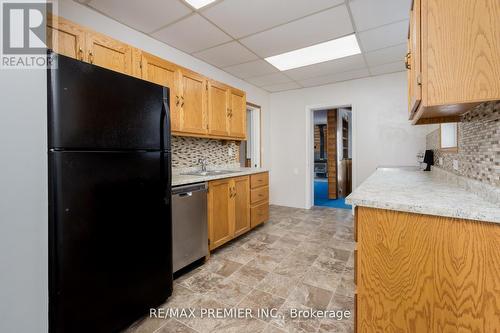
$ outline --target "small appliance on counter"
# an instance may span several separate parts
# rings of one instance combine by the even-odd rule
[[[431,171],[431,166],[434,165],[434,155],[433,150],[426,150],[425,153],[419,152],[421,153],[417,154],[417,159],[419,163],[421,171]]]

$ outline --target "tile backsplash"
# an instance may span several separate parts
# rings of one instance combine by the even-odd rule
[[[172,167],[175,169],[181,169],[195,167],[199,166],[198,160],[201,158],[205,158],[208,162],[208,166],[217,166],[239,164],[239,145],[233,141],[226,141],[209,139],[174,136],[173,135],[171,144],[172,154]]]
[[[434,149],[434,161],[435,165],[461,176],[476,180],[493,186],[500,187],[500,101],[481,104],[462,116],[460,123],[458,125],[458,153],[452,153],[439,150],[440,133],[438,129],[432,132],[427,135],[427,149]],[[458,161],[458,170],[453,169],[453,160]],[[438,164],[441,157],[443,164]]]

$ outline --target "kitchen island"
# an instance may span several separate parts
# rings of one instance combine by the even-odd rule
[[[467,189],[461,180],[451,180],[440,172],[423,172],[413,168],[380,168],[350,195],[346,201],[355,206],[355,239],[357,246],[355,251],[356,313],[357,332],[500,332],[500,206],[497,201],[485,199]]]

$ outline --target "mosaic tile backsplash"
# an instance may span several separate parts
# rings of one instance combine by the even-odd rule
[[[439,150],[439,137],[440,133],[438,129],[428,134],[426,144],[428,149],[434,150],[434,164],[446,170],[458,175],[473,179],[493,186],[500,187],[500,101],[481,104],[464,115],[458,125],[458,153],[443,152]],[[458,170],[453,170],[453,160],[458,160],[459,164]],[[443,165],[439,165],[439,160],[440,156],[443,160]]]
[[[171,144],[172,154],[172,168],[183,168],[199,167],[198,159],[204,158],[208,161],[208,166],[216,166],[238,164],[239,162],[239,147],[235,142],[209,139],[174,136],[173,135]]]

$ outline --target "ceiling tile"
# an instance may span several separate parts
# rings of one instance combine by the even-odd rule
[[[347,57],[317,64],[303,67],[286,71],[285,72],[288,76],[295,80],[302,80],[314,77],[323,76],[331,74],[339,73],[358,69],[365,68],[366,64],[364,60],[362,55],[356,55]]]
[[[304,18],[248,37],[240,41],[260,56],[266,57],[309,46],[322,42],[330,40],[350,34],[354,32],[350,17],[346,6],[342,5]]]
[[[190,53],[202,50],[223,43],[228,42],[231,38],[204,18],[197,14],[194,14],[184,19],[154,33],[152,36],[174,47],[186,52]]]
[[[365,31],[358,34],[362,49],[366,52],[400,44],[406,42],[408,33],[408,20],[399,22],[387,25],[374,29]]]
[[[285,75],[281,73],[272,73],[274,74],[269,74],[264,76],[254,77],[246,79],[246,81],[258,86],[267,86],[279,84],[284,83],[291,82],[291,80]]]
[[[406,43],[405,43],[394,46],[370,52],[365,53],[365,57],[369,66],[376,66],[398,61],[403,60],[407,51],[407,47]]]
[[[256,0],[250,1],[246,0],[233,0],[229,1],[223,1],[202,11],[205,16],[235,38],[239,38],[297,19],[344,2],[344,0]]]
[[[175,21],[192,12],[193,11],[180,1],[176,0],[150,0],[134,1],[112,0],[91,0],[88,5],[120,22],[125,24],[137,30],[148,33],[152,31]]]
[[[206,50],[193,54],[194,56],[214,65],[221,68],[243,63],[249,61],[258,59],[258,57],[256,56],[240,44],[234,41],[229,43],[222,45]]]
[[[373,67],[370,67],[370,71],[372,75],[378,75],[397,72],[405,71],[406,69],[405,68],[404,61],[398,61],[400,62],[396,62]]]
[[[262,87],[264,89],[270,92],[276,92],[295,89],[300,89],[301,87],[300,85],[294,82],[288,82],[290,83],[285,83],[268,86]]]
[[[383,25],[406,19],[408,19],[411,6],[411,0],[350,0],[349,3],[357,31],[361,31],[371,29]]]
[[[262,60],[253,61],[241,64],[223,68],[227,72],[240,78],[246,79],[246,78],[266,75],[267,74],[278,72],[278,70],[273,66],[266,61]]]
[[[367,68],[363,69],[352,71],[323,76],[311,78],[299,81],[300,84],[305,87],[310,87],[328,84],[331,83],[349,80],[371,76]]]

